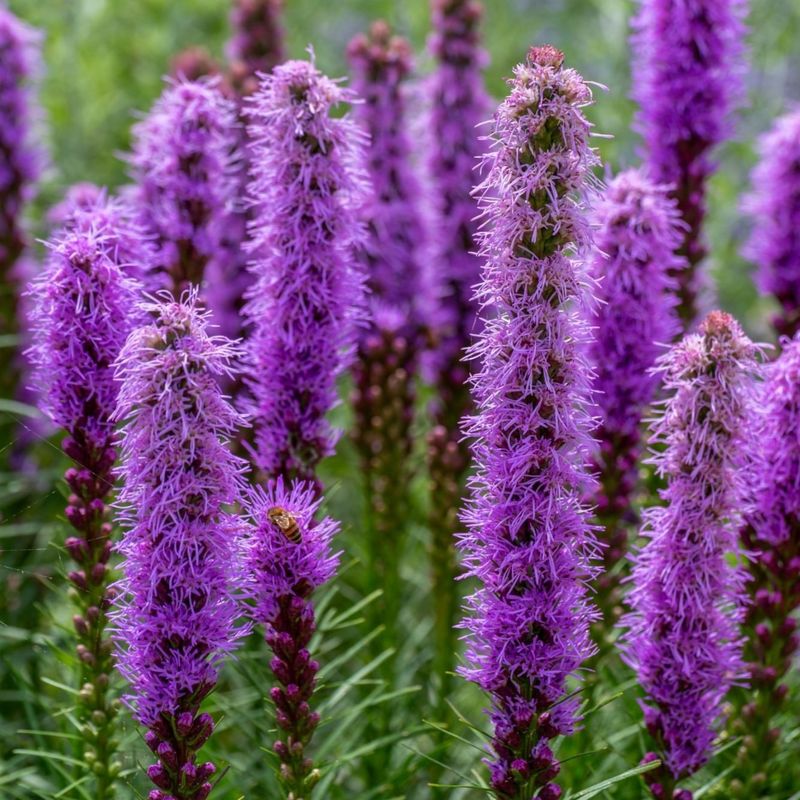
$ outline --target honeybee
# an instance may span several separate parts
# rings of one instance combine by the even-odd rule
[[[268,518],[285,536],[288,540],[296,544],[301,542],[301,535],[297,521],[295,517],[292,513],[281,507],[274,507],[268,510]]]

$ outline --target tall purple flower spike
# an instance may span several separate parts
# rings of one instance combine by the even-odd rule
[[[741,461],[746,414],[753,390],[757,350],[731,316],[717,310],[708,315],[697,334],[689,335],[658,361],[670,396],[661,415],[652,424],[651,443],[660,447],[652,459],[669,484],[661,494],[666,505],[646,510],[643,532],[649,541],[635,557],[629,616],[623,619],[627,632],[622,656],[636,671],[648,698],[643,703],[646,724],[664,766],[646,774],[653,797],[659,800],[691,800],[691,791],[676,788],[676,783],[698,770],[708,759],[722,711],[722,701],[732,684],[743,677],[739,627],[743,614],[744,572],[727,561],[730,554],[739,554],[738,533],[745,490]]]
[[[274,655],[269,665],[278,684],[269,691],[276,708],[276,720],[281,732],[273,748],[280,759],[280,775],[290,797],[306,798],[321,775],[306,751],[321,717],[310,706],[320,665],[310,655],[308,647],[316,626],[312,593],[335,575],[340,556],[332,551],[331,543],[339,525],[327,517],[318,522],[315,518],[320,502],[314,485],[294,481],[288,489],[279,477],[265,492],[256,488],[252,501],[254,528],[248,549],[247,566],[253,587],[255,621],[265,626],[266,640]]]
[[[658,387],[659,376],[651,370],[664,344],[672,341],[679,328],[675,307],[673,276],[683,263],[675,253],[681,243],[682,227],[675,201],[668,197],[668,188],[654,183],[640,170],[629,170],[614,177],[597,203],[592,216],[597,228],[590,272],[596,283],[598,301],[591,324],[596,329],[588,353],[595,375],[593,383],[595,411],[600,423],[594,434],[599,443],[594,454],[594,467],[600,482],[592,504],[605,542],[603,570],[597,579],[598,603],[604,616],[600,635],[609,632],[620,612],[619,566],[627,551],[627,529],[637,521],[631,499],[637,483],[641,420]]]
[[[142,226],[152,238],[156,251],[149,288],[170,288],[176,298],[189,287],[202,285],[208,264],[231,257],[230,250],[223,245],[227,226],[233,210],[237,185],[235,151],[238,141],[235,105],[223,96],[218,79],[196,81],[170,81],[148,116],[133,128],[134,144],[130,160],[132,175],[137,187],[132,194],[140,213]]]
[[[257,210],[252,226],[255,283],[245,310],[252,327],[249,363],[257,465],[267,478],[315,480],[315,468],[321,459],[332,453],[338,436],[325,417],[337,401],[336,379],[351,363],[359,318],[363,315],[363,274],[354,254],[364,235],[358,217],[365,192],[359,165],[363,157],[364,134],[348,117],[332,119],[329,112],[337,105],[352,101],[353,94],[320,73],[311,62],[291,61],[275,68],[249,102],[250,132],[252,148],[250,197]]]
[[[783,353],[769,368],[754,423],[757,452],[749,473],[754,506],[743,529],[743,545],[751,555],[748,565],[750,578],[747,584],[749,599],[744,629],[747,638],[744,653],[750,680],[749,690],[737,694],[735,700],[736,712],[731,725],[733,734],[743,737],[730,790],[734,798],[749,798],[769,794],[774,775],[769,765],[779,746],[781,730],[775,724],[778,713],[786,703],[790,685],[785,680],[800,646],[796,613],[800,606],[800,481],[800,336],[800,332],[791,340],[782,340]]]
[[[754,229],[744,252],[758,267],[758,284],[762,292],[773,295],[780,305],[780,311],[773,321],[778,334],[793,337],[800,329],[800,221],[800,111],[798,107],[777,120],[772,130],[762,137],[759,147],[760,161],[752,175],[752,190],[743,205],[754,221]]]
[[[214,730],[211,715],[200,711],[201,703],[215,686],[219,664],[233,650],[249,626],[238,624],[237,594],[244,579],[241,562],[243,523],[226,508],[241,499],[244,463],[230,453],[228,443],[242,421],[219,389],[218,377],[231,374],[230,360],[238,354],[227,339],[208,335],[208,314],[199,310],[195,290],[176,302],[167,291],[142,307],[154,320],[130,334],[117,362],[117,376],[122,382],[116,416],[124,420],[121,516],[126,531],[120,549],[124,557],[121,601],[115,615],[118,668],[132,688],[127,700],[139,722],[148,728],[144,739],[158,760],[146,770],[155,787],[148,800],[205,800],[212,788],[213,763],[198,763],[196,754]]]
[[[230,62],[230,80],[240,95],[249,96],[259,89],[258,75],[269,73],[286,58],[282,19],[284,0],[234,0],[231,13],[231,25],[233,33],[227,49]]]
[[[0,279],[9,289],[0,298],[0,334],[9,335],[20,330],[24,336],[24,311],[17,308],[18,293],[25,285],[25,271],[31,262],[18,263],[28,243],[23,223],[23,211],[33,197],[35,184],[41,171],[43,158],[34,141],[33,131],[37,110],[33,89],[34,81],[40,70],[41,33],[21,21],[5,8],[0,6]],[[4,397],[12,397],[19,377],[20,366],[25,373],[25,367],[14,348],[0,348],[0,389]]]
[[[633,95],[639,106],[638,125],[645,139],[647,165],[654,180],[671,186],[686,227],[679,252],[687,261],[686,267],[673,274],[678,281],[679,315],[685,327],[693,326],[698,315],[698,294],[704,288],[699,266],[706,254],[702,231],[705,214],[706,182],[716,168],[710,154],[731,132],[731,112],[742,94],[744,66],[744,20],[748,0],[640,0],[640,10],[634,21]]]
[[[462,438],[459,426],[462,418],[472,408],[464,350],[471,344],[476,325],[477,305],[472,295],[480,277],[480,259],[477,254],[478,203],[471,191],[477,180],[477,162],[485,149],[479,126],[490,113],[491,104],[483,85],[482,72],[489,59],[481,44],[482,4],[476,0],[431,0],[432,30],[429,46],[437,67],[428,84],[430,112],[428,127],[430,135],[426,165],[430,187],[430,254],[425,283],[435,291],[435,306],[425,314],[433,337],[433,352],[425,369],[435,386],[434,426],[428,438],[427,460],[431,491],[428,525],[431,531],[431,565],[434,590],[436,650],[433,672],[440,677],[440,713],[445,713],[457,645],[454,627],[460,601],[455,579],[457,569],[454,534],[458,528],[458,510],[461,505],[466,473],[470,460],[468,443]]]
[[[139,286],[125,276],[115,243],[120,234],[101,200],[94,207],[72,215],[72,223],[50,243],[46,267],[29,288],[34,345],[29,353],[34,368],[41,408],[66,435],[62,447],[74,463],[64,474],[70,490],[65,516],[75,532],[65,540],[66,550],[78,566],[67,575],[72,585],[70,594],[77,611],[74,617],[81,682],[78,716],[84,726],[85,760],[92,765],[95,796],[101,800],[111,797],[121,765],[113,760],[116,707],[109,688],[112,665],[111,642],[106,632],[107,612],[116,592],[109,587],[111,573],[108,563],[112,545],[107,500],[113,488],[112,470],[118,449],[113,418],[118,392],[112,366],[138,316],[136,309]]]
[[[588,509],[581,501],[591,485],[587,470],[590,420],[584,409],[590,374],[584,355],[588,334],[580,312],[588,300],[578,265],[570,256],[588,245],[589,232],[580,198],[598,158],[588,144],[590,128],[582,109],[591,103],[591,91],[579,74],[563,66],[563,53],[549,46],[531,48],[526,63],[515,67],[509,95],[495,114],[492,151],[486,158],[487,176],[480,188],[487,228],[482,238],[483,279],[479,289],[485,328],[470,353],[481,365],[473,380],[477,414],[464,428],[473,439],[477,474],[470,480],[471,496],[464,516],[469,532],[459,537],[468,575],[478,580],[480,588],[466,600],[467,662],[460,672],[492,695],[491,785],[498,798],[557,800],[562,792],[554,780],[560,768],[548,741],[575,729],[578,699],[567,697],[567,680],[594,651],[588,629],[595,615],[585,586],[596,570],[589,564],[596,550]]]

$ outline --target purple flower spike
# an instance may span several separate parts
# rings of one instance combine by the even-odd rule
[[[232,38],[228,45],[228,54],[231,63],[230,70],[231,81],[241,96],[249,96],[259,89],[258,75],[270,73],[273,68],[285,60],[285,47],[282,20],[284,0],[234,0],[231,16]]]
[[[652,370],[663,344],[672,341],[679,328],[675,311],[674,281],[670,276],[680,269],[682,262],[674,253],[679,248],[683,232],[675,201],[669,198],[667,187],[653,183],[639,170],[628,170],[612,180],[598,202],[593,215],[597,230],[590,271],[597,284],[598,302],[592,322],[596,332],[589,349],[589,358],[594,370],[595,412],[601,423],[594,434],[600,443],[594,455],[594,466],[599,478],[599,487],[593,503],[606,545],[603,571],[597,580],[598,601],[604,616],[604,631],[609,630],[619,613],[619,572],[615,569],[627,550],[627,528],[637,521],[631,503],[637,480],[641,421],[660,380]]]
[[[688,264],[674,274],[678,282],[679,314],[686,328],[693,325],[698,314],[698,294],[703,289],[699,266],[706,253],[702,235],[707,179],[716,170],[710,154],[731,132],[730,116],[743,91],[744,57],[744,19],[747,8],[747,0],[640,0],[640,10],[633,23],[634,73],[633,94],[640,107],[638,124],[645,140],[647,165],[654,180],[671,186],[686,227],[679,252]]]
[[[117,376],[122,382],[116,416],[126,421],[123,436],[123,488],[119,496],[126,533],[120,547],[124,557],[121,601],[115,614],[118,667],[133,689],[126,699],[137,719],[151,731],[149,742],[160,761],[148,771],[155,784],[177,799],[201,796],[187,790],[182,773],[197,768],[196,777],[188,781],[193,790],[201,791],[207,772],[196,763],[197,753],[213,731],[213,720],[199,710],[202,701],[216,685],[218,663],[233,650],[249,626],[238,624],[237,592],[244,578],[239,557],[244,525],[225,508],[241,499],[244,463],[229,452],[228,441],[243,421],[223,396],[217,379],[231,374],[230,361],[238,354],[228,340],[207,334],[208,315],[198,310],[195,290],[175,303],[167,291],[143,307],[155,320],[131,333],[117,361]]]
[[[651,443],[660,448],[652,458],[669,485],[661,494],[666,505],[646,510],[643,532],[649,541],[635,558],[630,604],[633,612],[622,621],[627,628],[623,657],[636,671],[648,698],[643,704],[647,727],[657,744],[664,767],[649,775],[665,794],[653,796],[672,798],[675,782],[697,771],[709,756],[724,697],[733,683],[744,676],[738,627],[742,617],[744,572],[730,563],[727,556],[739,553],[737,540],[744,490],[741,463],[745,417],[754,384],[757,350],[732,317],[718,310],[708,315],[697,334],[689,335],[658,360],[670,397],[660,417],[652,423]]]
[[[781,312],[773,321],[778,334],[793,337],[800,329],[800,203],[800,107],[778,119],[772,130],[761,139],[759,151],[761,159],[752,176],[752,193],[745,199],[745,209],[752,217],[755,223],[753,232],[744,253],[758,265],[758,284],[763,292],[774,296],[780,304]]]
[[[432,30],[429,47],[437,67],[427,86],[430,114],[427,124],[429,135],[426,169],[429,187],[430,220],[428,269],[425,275],[425,286],[432,287],[436,306],[424,311],[433,339],[433,352],[427,356],[422,366],[435,386],[434,426],[428,438],[427,465],[431,483],[429,525],[433,551],[431,561],[435,603],[435,673],[441,676],[440,706],[444,714],[457,647],[454,625],[460,600],[455,581],[456,567],[455,539],[467,468],[470,462],[469,447],[458,429],[462,418],[472,409],[464,351],[471,343],[476,324],[477,304],[473,298],[474,287],[480,280],[480,259],[477,254],[478,202],[472,195],[478,161],[485,149],[478,126],[489,116],[491,105],[484,88],[482,72],[489,59],[481,44],[482,4],[476,0],[431,0]]]
[[[310,708],[319,665],[309,654],[308,646],[315,629],[315,615],[311,596],[315,590],[334,576],[340,557],[331,550],[332,539],[338,531],[338,524],[328,518],[316,522],[315,516],[320,504],[314,485],[294,481],[288,490],[279,476],[266,492],[256,489],[252,499],[252,512],[255,524],[247,556],[248,574],[251,578],[255,603],[254,619],[265,626],[267,642],[273,653],[271,668],[278,684],[270,693],[276,707],[276,719],[282,732],[274,747],[281,763],[280,774],[290,797],[307,797],[320,776],[306,752],[319,720],[319,715]]]
[[[540,768],[547,741],[575,729],[578,699],[567,697],[567,680],[594,651],[588,630],[595,613],[588,599],[586,583],[596,572],[590,564],[596,548],[587,510],[580,501],[591,485],[587,470],[590,420],[583,407],[590,375],[584,356],[588,335],[580,313],[587,297],[578,267],[570,256],[588,246],[589,231],[580,199],[598,159],[588,143],[590,126],[582,111],[592,100],[590,89],[578,73],[563,66],[563,53],[550,46],[532,48],[526,63],[516,67],[509,94],[494,116],[493,150],[486,158],[487,176],[480,188],[486,223],[481,252],[486,261],[478,296],[483,306],[484,330],[470,354],[482,365],[473,380],[477,414],[465,428],[473,439],[477,473],[470,483],[471,497],[464,518],[470,531],[460,537],[468,575],[479,580],[479,589],[467,599],[467,664],[461,673],[491,694],[494,731],[491,784],[498,798],[521,800],[559,796],[553,782],[559,762],[548,756],[548,767]]]
[[[311,62],[291,61],[275,68],[248,103],[252,149],[250,195],[257,211],[252,227],[255,283],[245,312],[253,327],[249,362],[257,464],[267,478],[286,477],[313,480],[317,463],[332,452],[338,437],[325,418],[336,402],[336,379],[351,363],[358,321],[363,313],[363,275],[354,254],[364,235],[357,216],[365,193],[358,165],[363,157],[364,134],[348,117],[331,119],[331,108],[354,99],[352,93],[321,74]]]
[[[176,297],[193,285],[200,286],[208,264],[231,257],[223,243],[237,188],[235,150],[238,140],[235,105],[222,95],[218,79],[195,82],[171,81],[147,117],[134,127],[134,147],[130,160],[133,178],[137,185],[133,199],[140,211],[142,226],[153,239],[156,250],[150,287],[169,287]]]
[[[114,590],[110,588],[111,525],[108,521],[108,497],[113,487],[112,469],[116,458],[116,438],[113,418],[119,386],[114,380],[113,365],[131,328],[140,319],[136,309],[139,286],[125,276],[115,242],[122,233],[107,214],[102,201],[95,208],[81,212],[80,223],[65,229],[50,245],[46,267],[30,286],[34,343],[29,355],[35,370],[42,410],[67,434],[62,447],[74,463],[64,474],[70,491],[65,517],[74,530],[65,542],[65,548],[77,566],[68,575],[73,586],[70,593],[77,611],[73,618],[80,666],[81,689],[78,695],[78,716],[84,727],[85,755],[95,766],[95,796],[100,800],[110,798],[120,765],[112,760],[115,708],[108,681],[112,668],[111,643],[105,631]]]
[[[372,189],[365,203],[364,216],[367,223],[366,266],[372,296],[384,304],[395,307],[406,315],[412,329],[420,325],[420,248],[424,238],[417,202],[420,192],[411,164],[411,146],[406,132],[404,82],[411,70],[411,48],[406,39],[393,35],[386,22],[378,21],[373,24],[368,35],[360,34],[349,43],[348,55],[354,74],[353,88],[364,102],[354,109],[355,119],[369,135],[366,163]]]
[[[744,653],[750,678],[750,688],[735,697],[736,714],[732,722],[732,733],[745,737],[737,761],[735,778],[740,791],[733,796],[745,798],[759,796],[770,791],[774,772],[768,767],[780,745],[780,728],[775,727],[776,717],[787,702],[789,685],[785,680],[800,646],[796,613],[800,606],[800,432],[800,336],[798,332],[793,340],[783,339],[783,353],[769,368],[755,419],[757,450],[750,473],[754,507],[743,530],[743,544],[751,556],[749,563],[750,579],[747,585],[749,600],[744,628],[747,639]]]

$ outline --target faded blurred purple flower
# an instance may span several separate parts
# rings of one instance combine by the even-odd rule
[[[250,197],[257,210],[251,229],[255,280],[245,311],[254,331],[250,340],[249,383],[253,397],[250,411],[255,423],[256,464],[267,478],[300,478],[313,481],[318,461],[332,453],[338,436],[325,417],[337,401],[336,379],[351,363],[359,318],[363,315],[363,274],[354,254],[364,235],[357,216],[365,193],[360,167],[365,136],[349,117],[331,118],[331,109],[354,98],[352,93],[321,74],[311,62],[291,61],[277,67],[250,100],[249,110],[252,151]]]
[[[661,415],[652,423],[651,444],[659,447],[652,458],[668,486],[660,493],[666,505],[647,509],[642,533],[649,541],[634,558],[633,587],[628,599],[633,612],[622,621],[628,629],[622,655],[636,671],[648,698],[642,704],[648,729],[666,766],[646,775],[654,797],[671,797],[676,782],[700,769],[709,756],[722,710],[721,703],[732,684],[743,677],[742,646],[738,627],[743,615],[744,572],[727,559],[732,554],[739,554],[738,533],[745,494],[741,469],[746,415],[753,392],[757,350],[731,316],[718,310],[708,315],[697,334],[689,335],[658,360],[670,396]]]
[[[671,187],[686,227],[679,253],[686,258],[687,265],[675,273],[678,283],[679,313],[685,327],[692,327],[698,314],[698,294],[703,287],[698,268],[706,253],[702,232],[705,210],[706,181],[716,168],[710,154],[730,133],[732,111],[743,93],[745,18],[748,0],[639,0],[640,10],[633,23],[633,96],[639,104],[638,126],[645,140],[647,164],[652,178]]]
[[[754,229],[745,249],[745,255],[758,265],[758,285],[763,292],[774,296],[780,304],[781,312],[773,321],[779,334],[791,337],[800,330],[800,106],[777,120],[772,130],[762,137],[759,148],[760,160],[752,175],[752,191],[743,204],[754,221]]]
[[[175,302],[167,292],[142,307],[154,320],[131,333],[117,361],[117,376],[122,382],[116,416],[124,421],[121,518],[126,531],[120,549],[124,557],[121,603],[114,614],[118,669],[131,685],[131,694],[126,698],[138,721],[149,728],[145,740],[159,760],[147,770],[156,787],[149,800],[166,800],[171,797],[206,798],[214,765],[196,763],[197,752],[213,730],[213,719],[200,711],[201,702],[214,689],[219,664],[236,646],[249,627],[238,623],[237,597],[244,580],[240,556],[244,524],[227,509],[241,498],[244,463],[229,452],[229,440],[243,422],[219,389],[218,378],[231,373],[230,361],[238,354],[228,340],[207,334],[208,314],[198,309],[196,290]]]
[[[597,229],[590,272],[596,283],[597,304],[591,322],[596,330],[588,351],[595,376],[593,381],[595,413],[600,423],[594,434],[599,444],[594,453],[594,466],[600,481],[593,503],[605,543],[603,572],[597,577],[598,601],[609,628],[618,612],[619,572],[616,567],[627,551],[627,527],[636,521],[631,499],[637,482],[641,419],[653,397],[660,379],[651,369],[665,344],[670,342],[679,330],[671,275],[680,269],[682,262],[674,253],[680,245],[682,230],[676,203],[668,197],[667,187],[654,183],[640,170],[629,170],[614,177],[598,200],[592,216]]]
[[[170,288],[176,297],[192,285],[201,286],[209,263],[232,257],[223,242],[232,212],[237,188],[235,151],[238,143],[236,112],[234,104],[223,96],[218,79],[196,81],[170,81],[151,111],[133,130],[134,144],[130,162],[136,187],[130,199],[138,206],[142,227],[153,239],[155,254],[149,288]]]
[[[580,198],[598,158],[588,144],[590,127],[582,109],[593,101],[590,89],[578,73],[563,66],[563,54],[551,46],[532,48],[526,63],[515,67],[509,95],[495,114],[492,152],[486,156],[487,177],[480,188],[486,223],[481,252],[486,261],[478,296],[483,308],[484,330],[470,355],[481,363],[472,389],[478,410],[465,429],[472,438],[477,471],[470,483],[471,497],[464,518],[470,531],[459,538],[467,572],[480,586],[467,600],[467,664],[460,672],[491,695],[492,742],[491,785],[499,799],[559,798],[559,764],[547,741],[573,731],[578,717],[578,699],[567,697],[567,681],[593,652],[588,626],[595,616],[585,585],[593,574],[594,538],[582,498],[591,486],[587,470],[590,420],[584,409],[591,374],[583,356],[589,335],[581,317],[588,299],[578,264],[570,256],[589,245],[589,230]]]
[[[233,36],[228,44],[227,53],[230,60],[230,79],[240,95],[247,96],[258,90],[259,86],[258,74],[266,74],[286,59],[282,18],[284,1],[280,0],[234,0],[231,13],[231,24]]]

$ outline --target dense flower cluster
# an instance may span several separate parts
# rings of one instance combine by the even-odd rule
[[[85,726],[85,758],[93,764],[98,799],[109,797],[119,765],[112,764],[111,726],[115,711],[108,693],[111,669],[111,644],[105,633],[108,609],[114,594],[108,587],[111,526],[106,502],[113,487],[112,469],[116,458],[116,438],[113,418],[118,391],[112,367],[138,315],[136,309],[139,286],[125,276],[116,244],[120,232],[101,197],[93,207],[73,216],[73,223],[52,242],[45,269],[30,286],[35,343],[30,355],[36,370],[40,404],[55,424],[67,432],[62,447],[75,464],[64,474],[71,491],[65,515],[74,531],[64,545],[78,567],[69,573],[77,613],[74,618],[81,667],[80,716]]]
[[[650,175],[656,180],[671,186],[686,227],[680,251],[688,263],[677,273],[680,316],[685,325],[693,325],[698,312],[698,293],[702,287],[698,266],[705,255],[702,229],[705,212],[706,181],[715,168],[709,154],[730,132],[730,113],[742,93],[744,22],[747,0],[640,0],[640,10],[634,21],[633,47],[635,52],[633,94],[640,107],[638,123],[645,140]]]
[[[198,310],[196,293],[187,294],[177,303],[165,292],[160,301],[144,305],[154,321],[132,332],[117,361],[117,375],[122,382],[116,416],[126,421],[123,438],[121,517],[126,530],[120,549],[124,556],[123,598],[115,616],[119,668],[133,690],[127,699],[139,721],[148,727],[146,741],[159,760],[147,772],[158,788],[151,793],[150,800],[204,800],[210,790],[214,764],[196,764],[196,753],[214,729],[211,717],[198,709],[215,684],[220,660],[233,650],[247,626],[237,626],[238,609],[235,595],[243,579],[239,555],[243,524],[225,508],[241,495],[243,463],[231,454],[227,442],[243,421],[221,394],[217,379],[230,371],[229,362],[237,353],[227,340],[207,334],[208,315]]]
[[[749,672],[750,690],[737,698],[737,715],[732,726],[734,733],[744,736],[739,756],[736,782],[730,786],[734,797],[747,798],[766,790],[773,777],[766,768],[779,740],[781,730],[774,726],[777,714],[785,704],[790,689],[785,680],[800,645],[796,612],[800,606],[800,444],[800,333],[792,340],[783,340],[784,352],[769,368],[756,420],[757,450],[750,472],[754,505],[743,531],[743,544],[751,556],[748,564],[750,576],[747,586],[749,601],[745,622],[746,643],[744,654]]]
[[[133,128],[134,146],[130,161],[136,186],[133,196],[140,213],[142,225],[152,238],[156,250],[152,267],[153,276],[149,283],[151,288],[170,288],[176,297],[193,285],[201,285],[208,263],[229,257],[229,251],[222,244],[232,209],[236,187],[234,151],[237,144],[236,114],[234,105],[221,94],[218,81],[209,79],[197,82],[171,81],[146,118]]]
[[[411,146],[406,130],[406,115],[403,83],[411,69],[411,48],[406,39],[392,35],[387,23],[375,22],[367,35],[358,35],[349,43],[348,56],[353,69],[353,89],[364,102],[354,108],[354,117],[369,136],[370,144],[366,152],[366,171],[371,183],[371,191],[366,199],[364,213],[367,229],[365,255],[368,284],[374,298],[403,312],[409,320],[419,324],[420,282],[420,257],[423,229],[417,204],[420,192],[411,164]]]
[[[599,445],[593,459],[600,483],[593,503],[606,545],[603,572],[598,578],[599,602],[608,624],[616,617],[619,576],[615,568],[626,552],[628,526],[636,520],[630,504],[637,480],[641,421],[644,411],[653,398],[660,377],[651,371],[664,343],[670,342],[678,330],[671,274],[678,271],[682,263],[674,253],[682,240],[677,204],[667,196],[667,188],[652,182],[640,170],[629,170],[616,176],[608,185],[592,214],[597,230],[590,271],[596,282],[598,303],[593,316],[594,335],[588,353],[595,374],[593,389],[599,425],[595,433]]]
[[[332,452],[337,437],[325,417],[336,402],[336,379],[350,363],[363,303],[363,276],[354,252],[363,235],[357,216],[365,195],[360,168],[364,136],[348,117],[331,119],[332,107],[352,101],[352,93],[321,74],[311,62],[291,61],[275,68],[249,103],[252,157],[250,194],[258,209],[252,225],[255,279],[246,312],[253,329],[250,352],[250,385],[253,396],[252,413],[256,427],[257,466],[269,477],[299,477],[313,481],[317,463]]]
[[[314,520],[320,504],[314,485],[294,481],[288,489],[279,477],[265,492],[257,489],[252,500],[252,511],[255,523],[247,554],[248,575],[252,576],[255,605],[254,619],[265,626],[266,640],[273,653],[270,667],[278,683],[269,693],[276,706],[276,720],[283,733],[273,747],[281,762],[280,773],[290,797],[305,798],[320,777],[307,753],[307,747],[320,720],[319,714],[311,710],[310,701],[314,692],[319,665],[310,655],[308,646],[315,629],[315,614],[311,596],[317,588],[332,578],[338,566],[339,556],[331,550],[332,539],[338,530],[338,524],[328,518]]]
[[[744,252],[759,266],[758,280],[761,291],[775,296],[782,309],[773,322],[779,334],[792,337],[800,328],[800,107],[776,120],[774,128],[762,138],[759,149],[761,158],[752,175],[752,193],[745,201],[745,210],[754,218],[755,228]]]
[[[245,96],[250,95],[258,89],[258,75],[268,73],[276,66],[285,60],[284,32],[281,19],[283,11],[284,0],[234,0],[231,15],[231,24],[233,36],[228,45],[228,54],[230,61],[230,77],[239,94]]]
[[[587,299],[579,268],[569,255],[588,244],[589,232],[580,198],[597,157],[588,144],[589,126],[582,109],[591,102],[591,91],[579,74],[563,66],[563,55],[553,47],[532,48],[526,63],[516,67],[509,95],[494,115],[494,150],[487,157],[487,176],[481,188],[487,224],[481,251],[486,261],[478,296],[483,306],[485,330],[470,354],[482,364],[473,381],[478,414],[466,428],[475,441],[476,476],[471,480],[471,499],[464,518],[470,530],[460,538],[468,574],[479,580],[480,588],[467,600],[467,665],[461,672],[491,694],[494,730],[491,784],[499,798],[555,800],[561,792],[553,780],[560,769],[547,740],[574,730],[578,700],[566,698],[566,681],[593,651],[588,628],[594,615],[584,583],[594,574],[589,560],[595,545],[582,499],[590,484],[586,468],[590,421],[583,407],[590,375],[584,356],[587,334],[578,309]]]
[[[727,555],[738,552],[738,532],[744,492],[740,461],[745,420],[756,370],[756,349],[730,315],[717,311],[708,315],[697,334],[689,335],[659,360],[667,391],[672,393],[661,416],[653,422],[651,443],[660,447],[653,459],[669,485],[661,493],[666,505],[647,509],[643,531],[648,541],[635,558],[632,589],[629,598],[633,613],[624,622],[629,628],[623,657],[635,668],[648,698],[643,705],[647,725],[667,769],[648,774],[654,798],[671,798],[675,781],[696,771],[707,760],[721,713],[721,703],[732,683],[743,676],[739,625],[743,609],[743,572],[728,561]],[[673,797],[691,797],[684,789]]]

